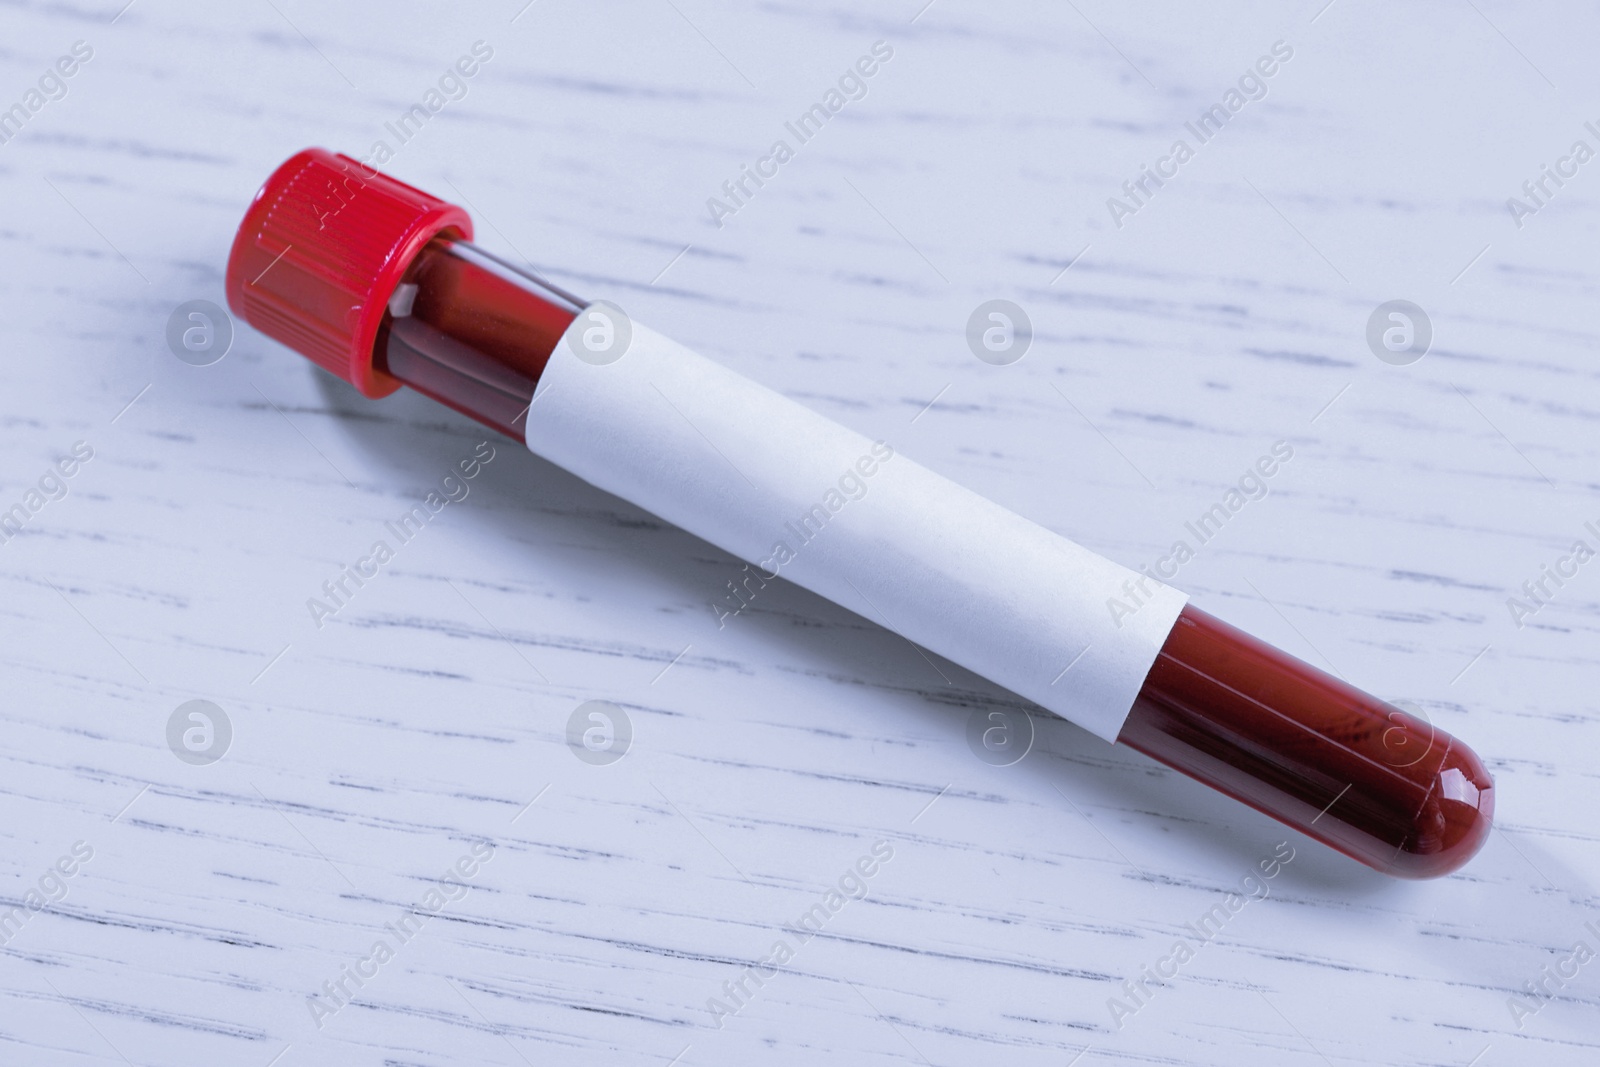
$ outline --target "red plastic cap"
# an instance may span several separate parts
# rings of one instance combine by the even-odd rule
[[[286,344],[374,399],[396,391],[401,382],[373,367],[373,346],[389,299],[412,259],[430,239],[444,231],[470,241],[473,227],[465,210],[389,177],[357,160],[313,147],[290,158],[276,170],[257,193],[235,237],[226,272],[226,296],[233,312],[262,332]]]

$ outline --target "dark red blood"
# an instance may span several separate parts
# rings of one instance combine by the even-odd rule
[[[1488,836],[1493,816],[1493,780],[1475,753],[1449,734],[1266,644],[1189,605],[1166,640],[1118,740],[1382,872],[1403,878],[1429,878],[1455,871],[1476,853]]]

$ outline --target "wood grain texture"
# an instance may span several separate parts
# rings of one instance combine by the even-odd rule
[[[1507,1002],[1584,943],[1600,951],[1596,673],[1600,563],[1588,563],[1519,629],[1505,602],[1600,521],[1597,163],[1587,163],[1518,228],[1504,202],[1600,123],[1594,11],[1582,5],[1157,4],[735,4],[704,0],[380,5],[9,2],[0,7],[0,109],[24,99],[76,40],[94,54],[0,149],[1,511],[82,440],[94,454],[0,551],[0,804],[5,908],[48,893],[0,947],[0,1062],[36,1065],[853,1064],[1592,1064],[1600,1046],[1600,963],[1585,963],[1538,1012],[1517,1020]],[[1056,530],[1133,567],[1154,560],[1276,440],[1296,456],[1180,575],[1196,603],[1387,698],[1410,700],[1482,753],[1498,780],[1499,831],[1464,872],[1433,884],[1385,880],[1126,750],[1041,715],[1034,750],[1017,766],[990,768],[967,750],[968,717],[1021,702],[860,618],[779,582],[721,629],[710,607],[740,563],[501,440],[485,472],[319,630],[305,605],[486,436],[414,394],[370,402],[241,324],[226,359],[199,369],[172,357],[163,331],[180,301],[221,298],[221,268],[242,208],[272,166],[308,143],[362,154],[479,39],[494,55],[385,169],[473,209],[483,245],[638,318]],[[853,100],[719,228],[706,204],[880,39],[895,52]],[[1106,205],[1279,40],[1294,50],[1253,100],[1119,227]],[[1107,1004],[1286,838],[1296,858],[1119,1029]],[[707,1007],[881,840],[894,856],[719,1028]],[[972,309],[997,296],[1023,305],[1037,332],[1026,358],[1005,368],[975,360],[963,336]],[[1420,363],[1390,367],[1363,340],[1369,313],[1391,298],[1426,308],[1435,339]],[[234,729],[225,759],[193,767],[168,750],[167,719],[188,699],[216,701]],[[623,707],[635,736],[621,762],[592,767],[566,745],[568,716],[587,699]],[[387,930],[475,845],[494,852],[405,942]],[[382,938],[399,947],[320,1027],[307,1003]],[[93,851],[69,878],[49,874],[78,841]]]

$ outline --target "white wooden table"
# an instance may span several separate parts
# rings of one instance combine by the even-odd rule
[[[21,102],[27,121],[0,149],[1,511],[21,504],[26,520],[0,547],[2,881],[0,1062],[31,1065],[862,1064],[1592,1064],[1600,1046],[1600,963],[1567,961],[1579,941],[1600,952],[1596,671],[1600,562],[1586,564],[1518,628],[1506,601],[1599,524],[1598,162],[1560,164],[1600,112],[1593,7],[1506,3],[1226,5],[894,3],[766,6],[687,0],[420,5],[91,0],[7,5],[0,15],[0,109]],[[415,394],[369,402],[242,324],[222,361],[196,368],[168,350],[166,321],[185,300],[222,302],[221,267],[244,204],[276,163],[308,143],[363,154],[479,40],[493,53],[384,169],[472,208],[484,245],[639,318],[1051,527],[1134,567],[1155,559],[1275,441],[1295,457],[1180,574],[1196,603],[1387,698],[1409,700],[1482,753],[1498,780],[1498,830],[1473,864],[1444,881],[1403,884],[1375,874],[1172,772],[1044,716],[1028,758],[997,769],[968,750],[968,718],[1019,702],[862,619],[781,583],[720,629],[712,607],[740,563],[501,440],[483,473],[320,629],[305,605],[488,435]],[[706,206],[880,40],[893,58],[719,228]],[[1118,1028],[1107,1005],[1284,840],[1295,859]],[[967,350],[967,316],[995,297],[1021,304],[1037,334],[1021,362],[993,367]],[[1379,361],[1364,340],[1369,314],[1393,298],[1420,304],[1432,323],[1431,350],[1407,367]],[[167,723],[188,700],[214,701],[232,729],[224,757],[206,766],[176,758]],[[566,724],[591,699],[624,709],[632,746],[609,766],[576,758]],[[1185,130],[1281,40],[1293,53],[1204,145]],[[788,930],[879,843],[893,855],[807,941]],[[1107,203],[1181,138],[1194,154],[1115,221]],[[1518,220],[1505,203],[1547,164],[1577,171]],[[794,953],[736,1000],[727,991],[782,938]],[[93,58],[27,100],[79,40]],[[1549,1003],[1522,989],[1567,968]],[[93,458],[49,478],[78,441]],[[458,860],[471,874],[430,899]]]

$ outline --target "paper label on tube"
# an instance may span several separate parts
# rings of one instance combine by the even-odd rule
[[[762,569],[803,586],[1111,741],[1115,738],[1187,597],[1078,545],[917,464],[883,441],[875,442],[634,322],[622,357],[603,364],[576,355],[574,343],[591,324],[587,310],[576,318],[542,374],[525,427],[531,451]],[[1144,581],[1141,607],[1117,621],[1107,603],[1114,598],[1130,604],[1128,582]]]

